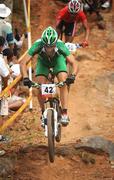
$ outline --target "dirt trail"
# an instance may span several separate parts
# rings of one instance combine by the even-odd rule
[[[7,133],[11,140],[10,144],[2,145],[7,152],[7,157],[13,156],[15,165],[13,179],[16,180],[42,180],[46,179],[53,180],[57,179],[62,180],[62,179],[69,180],[75,179],[78,180],[91,180],[114,179],[114,170],[110,166],[107,156],[103,155],[104,156],[95,155],[95,164],[84,164],[77,153],[70,150],[70,144],[71,142],[75,143],[76,140],[82,137],[93,135],[100,135],[114,141],[114,110],[113,112],[114,104],[114,75],[113,71],[114,67],[114,58],[113,54],[114,44],[111,32],[109,32],[111,25],[111,13],[103,14],[106,24],[106,30],[99,30],[95,22],[91,19],[91,24],[90,45],[85,49],[79,49],[77,52],[77,58],[80,70],[75,83],[71,88],[69,96],[69,113],[71,121],[68,127],[62,129],[62,140],[60,144],[57,144],[55,164],[50,164],[48,160],[47,143],[43,136],[43,132],[40,126],[40,114],[38,114],[39,108],[36,96],[33,100],[33,111],[29,113],[28,109],[18,118],[14,127],[10,128]],[[48,0],[32,0],[31,9],[31,13],[33,16],[31,17],[32,33],[32,39],[35,40],[40,37],[42,30],[49,25],[55,26],[55,14],[60,7],[55,4],[54,0],[46,1]],[[75,37],[75,41],[81,42],[83,35]]]

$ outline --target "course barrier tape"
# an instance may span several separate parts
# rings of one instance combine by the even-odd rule
[[[31,96],[29,97],[28,98],[24,104],[18,109],[19,110],[15,112],[17,113],[13,114],[13,116],[6,121],[0,128],[0,134],[2,132],[12,124],[19,114],[20,116],[20,112],[21,114],[22,112],[27,106],[30,102],[30,100],[33,98]]]
[[[21,79],[22,77],[21,73],[16,79],[3,90],[0,95],[0,99],[7,94],[8,91],[17,84],[17,81],[18,83]]]
[[[8,91],[13,87],[21,80],[22,76],[21,73],[20,75],[16,77],[16,79],[9,84],[0,94],[0,100],[4,95],[5,97],[5,93],[6,95]],[[27,67],[31,66],[30,65],[30,63],[28,63]]]
[[[18,60],[19,64],[23,58],[27,53],[29,51],[26,51]]]

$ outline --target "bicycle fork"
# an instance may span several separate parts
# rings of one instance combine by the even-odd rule
[[[57,111],[53,108],[47,108],[44,112],[43,116],[44,115],[45,122],[44,120],[45,128],[45,137],[48,137],[48,133],[47,122],[47,117],[48,111],[52,110],[53,112],[54,128],[54,137],[56,137],[58,133],[58,124],[59,126],[58,122],[57,117],[58,119]]]

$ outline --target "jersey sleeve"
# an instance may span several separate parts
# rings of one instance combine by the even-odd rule
[[[34,56],[38,51],[39,47],[41,47],[41,40],[40,39],[36,41],[35,41],[31,48],[28,50],[28,54],[31,56]]]
[[[67,10],[67,7],[66,7],[62,9],[58,12],[57,18],[56,16],[56,21],[58,22],[62,20],[63,20],[63,18]]]
[[[84,22],[87,18],[84,12],[82,11],[81,10],[76,18],[76,21],[78,18],[78,21]]]
[[[65,43],[59,40],[57,46],[59,53],[63,55],[65,57],[69,56],[71,54],[69,50],[65,44]]]

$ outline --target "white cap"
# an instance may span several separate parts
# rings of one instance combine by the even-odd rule
[[[104,8],[109,8],[110,7],[110,3],[108,1],[106,2],[105,3],[100,6]]]
[[[11,10],[4,4],[0,4],[0,17],[4,17],[3,18],[7,17],[11,14]]]

